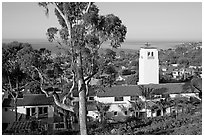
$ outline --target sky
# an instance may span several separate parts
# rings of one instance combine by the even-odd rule
[[[136,41],[202,41],[202,2],[196,2],[195,3],[189,2],[176,2],[172,3],[164,2],[166,3],[156,2],[144,2],[146,3],[138,2],[96,2],[96,5],[99,7],[100,11],[99,13],[103,15],[110,14],[114,14],[119,17],[127,28],[127,32],[126,39]],[[46,35],[45,35],[47,28],[56,26],[59,27],[57,20],[51,6],[49,17],[45,17],[45,13],[43,8],[38,6],[36,2],[2,2],[2,39],[46,39]]]

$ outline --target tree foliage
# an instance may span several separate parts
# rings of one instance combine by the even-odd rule
[[[69,51],[71,58],[71,63],[70,71],[73,75],[73,88],[75,84],[76,81],[79,94],[79,108],[80,128],[81,134],[86,134],[86,97],[87,85],[90,80],[94,75],[102,70],[101,66],[107,66],[103,62],[99,62],[98,50],[105,41],[109,41],[111,47],[116,48],[120,46],[123,41],[124,43],[126,32],[126,28],[118,17],[112,14],[105,15],[99,15],[99,9],[94,3],[90,2],[54,2],[50,3],[42,2],[38,4],[45,8],[47,14],[49,10],[49,4],[52,4],[55,8],[55,14],[57,17],[60,28],[53,27],[47,28],[47,37],[50,42],[57,41],[59,45],[65,50]],[[69,94],[73,91],[71,87]]]

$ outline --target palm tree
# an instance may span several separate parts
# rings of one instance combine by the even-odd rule
[[[131,109],[135,110],[134,111],[134,116],[137,117],[138,117],[140,111],[144,106],[144,102],[139,98],[138,98],[133,101],[129,101],[131,104]],[[138,115],[137,116],[137,114],[138,114]]]
[[[140,85],[138,86],[141,92],[141,94],[144,98],[145,100],[144,99],[145,105],[145,111],[147,115],[147,99],[150,99],[151,101],[151,97],[153,90],[154,92],[154,88],[146,87],[144,85]]]
[[[102,102],[97,101],[95,102],[97,110],[99,114],[100,121],[101,123],[105,122],[105,118],[106,114],[108,111],[110,107],[110,104],[106,103],[102,103]]]
[[[190,104],[189,103],[189,99],[186,97],[180,96],[176,96],[174,99],[175,104],[177,111],[177,116],[178,114],[178,109],[181,108],[182,108],[182,112],[183,114],[184,108],[187,109],[188,108]]]
[[[157,111],[159,107],[158,106],[156,103],[152,103],[154,104],[150,106],[151,105],[146,106],[151,110],[151,117],[153,117],[153,112]]]

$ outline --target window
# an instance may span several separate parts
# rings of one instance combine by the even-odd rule
[[[6,111],[8,111],[8,108],[3,109]]]
[[[63,122],[59,123],[54,123],[54,129],[58,130],[66,128],[65,127],[65,126]]]
[[[34,114],[35,116],[35,108],[31,108],[32,117]]]
[[[30,108],[26,108],[26,116],[30,116]]]
[[[94,97],[89,97],[89,100],[92,101],[94,100]]]
[[[115,101],[123,101],[123,97],[115,97]]]
[[[124,114],[127,115],[127,111],[125,111]]]
[[[148,52],[148,56],[150,56],[150,52]]]
[[[131,96],[130,99],[132,101],[134,101],[138,99],[140,97],[138,96]]]
[[[43,108],[41,107],[39,107],[39,114],[43,114]]]
[[[148,59],[154,59],[154,53],[152,52],[148,52],[147,55],[148,55]]]
[[[114,116],[118,115],[117,114],[117,112],[114,112]]]
[[[45,114],[48,113],[48,108],[46,107],[44,107],[44,112]]]

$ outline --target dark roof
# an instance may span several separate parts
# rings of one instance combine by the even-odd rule
[[[26,96],[25,94],[23,98],[19,98],[17,101],[17,106],[31,106],[46,105],[51,105],[55,102],[54,101],[53,97],[47,97],[43,94],[27,94]],[[2,104],[3,107],[12,107],[14,106],[13,101],[13,99],[4,99],[3,103]]]
[[[109,97],[126,96],[140,96],[141,94],[141,90],[140,90],[138,85],[127,85],[123,86],[121,85],[117,85],[119,86],[115,86],[103,88],[98,91],[97,96],[100,97]],[[144,85],[144,86],[149,88],[153,88],[155,90],[152,92],[162,93],[163,91],[163,94],[171,94],[176,93],[174,94],[181,93],[188,93],[199,92],[196,90],[191,88],[188,84],[184,83],[166,83],[164,84],[152,84]]]
[[[108,87],[99,89],[99,90],[97,94],[98,97],[105,97],[120,96],[125,96],[136,95],[140,95],[138,86],[136,85],[130,85],[126,86],[118,85],[119,86]]]
[[[89,91],[87,96],[95,96],[96,94],[95,88],[96,87],[93,86],[89,87]],[[79,97],[79,94],[77,88],[75,91],[74,89],[73,96],[74,97]]]
[[[92,102],[92,104],[87,104],[87,111],[93,111],[97,110],[97,108],[95,102]]]

